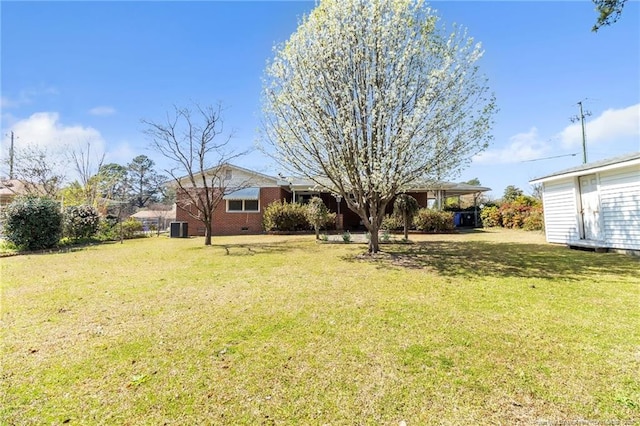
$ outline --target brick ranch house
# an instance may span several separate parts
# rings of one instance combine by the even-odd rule
[[[212,230],[213,236],[247,234],[259,234],[264,232],[262,221],[264,209],[274,201],[281,201],[306,203],[313,196],[320,197],[330,211],[337,214],[337,229],[354,230],[361,230],[360,217],[348,208],[346,202],[339,197],[322,190],[309,180],[298,178],[275,177],[229,164],[224,166],[223,174],[229,188],[243,188],[225,195],[214,212]],[[446,197],[469,195],[490,191],[490,188],[451,182],[438,182],[417,186],[406,192],[415,197],[421,207],[441,207]],[[178,205],[176,215],[176,222],[187,222],[188,236],[203,236],[205,231],[203,224],[188,214],[189,206],[179,201],[185,197],[177,192]],[[390,203],[389,212],[393,209]]]

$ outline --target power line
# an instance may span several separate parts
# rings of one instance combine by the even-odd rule
[[[573,154],[568,154],[555,156],[540,158],[529,160],[525,160],[520,162],[532,162],[545,160],[558,158],[571,156],[575,156],[578,154],[576,153],[571,153]]]

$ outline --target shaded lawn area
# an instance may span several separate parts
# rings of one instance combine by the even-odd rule
[[[0,424],[273,424],[441,424],[544,424],[575,421],[640,423],[640,314],[640,260],[625,255],[584,252],[546,244],[540,234],[505,231],[493,231],[453,235],[411,235],[414,244],[383,245],[384,254],[364,257],[365,245],[316,244],[312,237],[261,236],[217,237],[212,247],[204,247],[202,239],[149,238],[66,253],[2,258],[2,355]]]

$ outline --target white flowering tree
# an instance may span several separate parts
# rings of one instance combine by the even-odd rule
[[[459,29],[448,35],[438,25],[438,17],[420,0],[323,0],[302,22],[287,42],[275,49],[275,57],[267,67],[264,88],[264,121],[265,149],[289,171],[303,175],[344,198],[349,208],[358,214],[371,235],[369,252],[378,252],[378,232],[388,203],[412,183],[446,172],[450,176],[488,145],[492,113],[495,109],[493,96],[489,91],[484,78],[479,75],[477,63],[482,54],[480,46]]]

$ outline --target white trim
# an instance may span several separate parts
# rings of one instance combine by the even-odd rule
[[[636,165],[640,166],[640,158],[637,159],[611,164],[604,166],[591,168],[587,168],[579,170],[536,179],[529,182],[531,184],[535,184],[542,183],[559,179],[567,178],[572,177],[576,177],[593,174],[620,168],[628,167]]]

